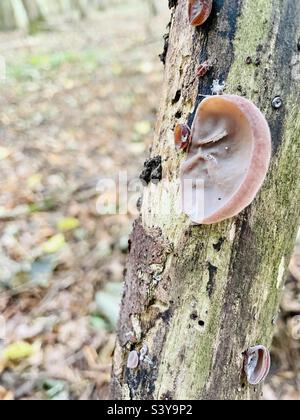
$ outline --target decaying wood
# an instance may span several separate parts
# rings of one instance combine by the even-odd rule
[[[120,399],[258,399],[261,394],[261,387],[249,387],[243,374],[243,352],[250,346],[261,344],[270,347],[281,292],[299,220],[300,184],[300,112],[299,108],[300,90],[300,2],[292,0],[215,0],[212,16],[204,26],[195,30],[188,24],[186,0],[173,1],[175,8],[172,19],[167,53],[163,95],[151,157],[162,156],[163,181],[145,186],[140,219],[136,221],[130,241],[130,250],[114,360],[112,387],[112,397]],[[252,205],[236,218],[213,226],[191,226],[186,217],[175,212],[179,194],[178,180],[180,164],[185,155],[175,151],[173,140],[174,125],[178,121],[192,120],[197,105],[202,98],[199,94],[210,94],[212,82],[218,79],[226,82],[226,92],[244,95],[255,103],[267,117],[272,131],[273,147],[272,164],[266,183]],[[144,343],[148,348],[148,355],[135,370],[125,368],[130,350],[139,350]],[[213,65],[212,70],[201,79],[195,78],[198,65],[208,59]],[[282,98],[283,106],[275,110],[271,102],[277,95]],[[175,210],[168,213],[163,210],[167,202]]]

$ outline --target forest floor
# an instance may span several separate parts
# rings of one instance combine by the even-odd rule
[[[29,36],[17,32],[0,34],[0,55],[6,60],[6,78],[0,84],[0,351],[0,399],[107,399],[116,324],[129,234],[135,215],[134,204],[127,215],[103,215],[99,213],[100,179],[117,177],[120,171],[127,171],[129,182],[136,179],[148,154],[158,108],[164,68],[157,57],[164,47],[162,38],[169,16],[165,9],[157,16],[152,16],[145,1],[125,0],[121,6],[108,9],[80,22],[63,22],[48,31]],[[265,388],[265,399],[300,399],[300,342],[290,337],[288,326],[292,319],[300,313],[300,285],[290,279],[285,296],[273,353],[275,362],[272,374]],[[106,195],[108,206],[114,207],[114,190]]]

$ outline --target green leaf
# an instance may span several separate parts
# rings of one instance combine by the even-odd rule
[[[101,317],[97,315],[92,315],[90,318],[90,325],[96,330],[102,330],[106,331],[110,329],[108,323]]]
[[[53,380],[49,379],[44,382],[43,387],[46,391],[47,395],[49,399],[54,399],[56,396],[65,391],[65,382],[63,381],[57,380]]]
[[[73,230],[79,227],[80,225],[80,223],[78,219],[71,217],[67,217],[69,218],[63,218],[59,220],[57,224],[57,228],[62,232],[65,232]]]
[[[45,211],[49,211],[55,209],[57,205],[54,200],[50,197],[48,198],[46,198],[42,201],[41,202],[33,203],[28,206],[29,210],[30,213],[41,212]]]
[[[65,245],[66,244],[65,237],[64,235],[60,233],[52,237],[46,242],[43,245],[43,251],[48,254],[52,254],[57,252],[61,250]]]

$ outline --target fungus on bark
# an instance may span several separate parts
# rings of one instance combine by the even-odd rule
[[[213,224],[232,217],[238,214],[252,202],[263,184],[268,170],[271,156],[271,136],[268,124],[262,113],[253,103],[246,99],[235,95],[225,95],[208,97],[202,101],[197,110],[191,132],[191,143],[187,159],[181,167],[182,199],[183,212],[188,215],[194,224]]]
[[[174,139],[176,150],[186,150],[188,147],[190,143],[190,129],[188,125],[186,124],[177,124],[174,131]]]
[[[207,60],[205,61],[199,65],[197,69],[196,74],[198,77],[202,77],[206,75],[208,71],[212,68],[212,65],[210,61]]]
[[[194,26],[199,26],[201,25],[207,20],[211,13],[212,8],[213,0],[188,0],[188,12],[190,24]]]
[[[269,350],[265,346],[260,345],[249,348],[245,354],[244,364],[244,368],[248,381],[250,385],[257,385],[265,380],[270,370],[271,363],[271,359]]]
[[[127,361],[127,368],[132,369],[136,369],[138,367],[139,363],[139,355],[137,351],[134,350],[129,353]]]

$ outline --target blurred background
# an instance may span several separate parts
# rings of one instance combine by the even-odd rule
[[[163,51],[163,38],[170,16],[166,0],[1,0],[0,5],[0,400],[21,399],[80,400],[103,399],[108,397],[111,363],[128,240],[135,213],[114,216],[98,214],[97,207],[99,178],[117,176],[119,171],[126,170],[130,180],[137,177],[149,152],[158,108],[163,77],[163,66],[157,56]],[[277,324],[272,353],[273,359],[272,372],[264,389],[265,399],[300,399],[300,251],[297,245],[283,297],[280,316],[273,322]]]

